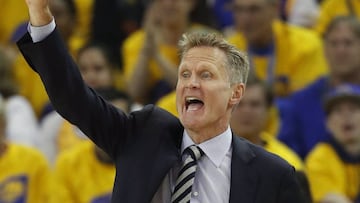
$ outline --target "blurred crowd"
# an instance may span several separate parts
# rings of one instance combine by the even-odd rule
[[[156,104],[177,116],[175,101],[175,90],[179,60],[177,44],[184,32],[215,32],[223,34],[227,40],[246,53],[251,66],[249,79],[244,98],[234,110],[231,125],[234,135],[242,137],[285,159],[294,166],[308,202],[335,203],[360,203],[360,0],[354,0],[50,0],[51,11],[55,18],[56,25],[76,62],[85,83],[109,102],[128,113],[140,109],[147,104]],[[27,32],[28,20],[28,11],[24,0],[0,0],[0,202],[12,203],[25,202],[31,203],[50,202],[98,203],[110,202],[115,170],[112,160],[101,149],[97,147],[75,126],[65,120],[54,111],[39,77],[25,61],[16,46],[16,42]]]

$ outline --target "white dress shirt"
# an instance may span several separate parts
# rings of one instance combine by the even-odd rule
[[[231,144],[232,140],[232,133],[229,126],[226,131],[219,135],[198,145],[205,153],[198,161],[194,182],[192,189],[191,203],[229,203],[231,172],[231,166],[232,148]],[[165,178],[162,184],[153,198],[152,203],[169,203],[171,198],[171,192],[174,189],[178,172],[181,166],[181,162],[177,165],[173,167]],[[194,144],[194,143],[185,130],[181,147],[181,153],[189,146]],[[187,157],[182,157],[184,161]]]
[[[229,125],[227,130],[221,134],[198,145],[205,153],[198,161],[198,165],[192,190],[191,203],[229,203],[231,172],[231,166],[232,148],[231,144],[232,140],[232,133]],[[171,198],[171,192],[175,186],[176,179],[182,163],[179,163],[172,168],[164,179],[161,185],[152,200],[153,203],[169,203]],[[52,22],[47,25],[39,27],[34,27],[29,24],[28,29],[34,43],[41,41],[49,35],[55,28],[55,22],[53,19]],[[194,144],[194,143],[185,130],[184,133],[181,148],[181,154],[185,148]],[[183,157],[184,160],[187,157]]]

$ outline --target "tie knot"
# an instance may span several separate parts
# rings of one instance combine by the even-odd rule
[[[189,154],[192,158],[192,159],[197,161],[203,154],[204,156],[204,152],[201,149],[201,148],[195,145],[190,145],[192,146],[187,147],[184,151],[183,153],[185,154]]]

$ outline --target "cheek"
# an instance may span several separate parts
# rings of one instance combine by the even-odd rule
[[[227,110],[229,105],[229,98],[227,94],[224,94],[222,95],[217,92],[214,92],[213,94],[209,96],[208,101],[211,104],[213,104],[212,108],[216,111],[218,112],[222,112]]]
[[[326,122],[327,122],[327,126],[330,130],[334,132],[338,132],[340,127],[340,121],[337,115],[330,115]]]
[[[85,82],[87,82],[91,79],[90,75],[88,71],[81,71],[81,74]]]
[[[262,123],[265,123],[266,122],[268,118],[267,111],[265,109],[259,108],[257,109],[255,109],[254,112],[254,116],[256,119],[257,120]]]
[[[175,103],[176,101],[175,105],[176,103],[176,107],[178,111],[179,113],[180,111],[179,107],[180,109],[181,107],[181,100],[182,96],[181,95],[180,89],[177,85],[176,90],[176,99]]]
[[[106,70],[102,70],[95,73],[95,75],[96,75],[103,81],[111,81],[111,79],[112,77],[110,72]]]
[[[360,111],[358,110],[357,110],[353,117],[354,123],[360,123]]]

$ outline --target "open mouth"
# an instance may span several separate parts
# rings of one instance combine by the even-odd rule
[[[201,100],[195,97],[186,97],[185,102],[186,111],[187,110],[192,111],[200,109],[204,104],[205,103]]]

